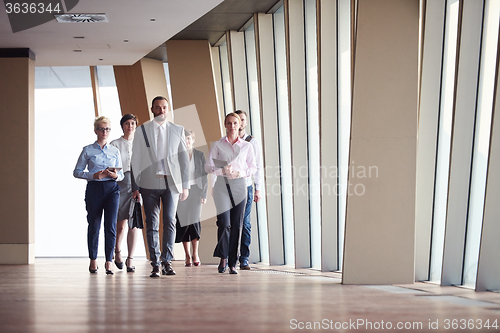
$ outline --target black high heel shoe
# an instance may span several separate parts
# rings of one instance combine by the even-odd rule
[[[124,263],[123,262],[119,262],[116,260],[116,256],[115,255],[115,260],[114,262],[118,269],[122,270],[124,266]],[[118,254],[122,251],[115,251],[115,254]]]
[[[127,272],[135,272],[135,266],[129,266],[130,260],[134,260],[133,259],[132,257],[127,257],[126,261],[125,261],[127,268]]]
[[[96,274],[98,270],[98,267],[95,268],[97,269],[91,269],[90,264],[89,266],[89,272],[92,274]]]
[[[218,268],[218,272],[220,273],[224,273],[226,269],[227,265],[227,259],[223,259],[221,258]]]
[[[105,268],[107,276],[108,275],[113,275],[114,273],[112,270],[107,268],[105,263]],[[110,261],[109,267],[110,266],[112,265]]]

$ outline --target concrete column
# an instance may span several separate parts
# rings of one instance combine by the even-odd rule
[[[0,155],[2,159],[0,166],[0,186],[3,194],[0,201],[0,211],[2,215],[0,221],[0,264],[29,264],[34,263],[34,244],[35,240],[34,219],[34,98],[35,54],[29,49],[0,49],[0,113],[2,117],[0,124]]]
[[[131,113],[136,115],[139,119],[140,124],[152,119],[152,114],[150,110],[152,99],[157,96],[165,96],[168,100],[168,94],[165,74],[162,61],[144,58],[130,66],[114,66],[115,77],[122,113],[123,114]]]
[[[171,40],[166,42],[173,104],[175,110],[175,122],[195,132],[196,137],[195,148],[204,152],[208,159],[209,144],[217,140],[222,136],[217,101],[215,82],[213,71],[210,44],[205,40]],[[200,258],[203,263],[218,263],[218,258],[213,258],[213,253],[217,240],[216,214],[214,205],[209,188],[207,202],[202,208],[202,236],[199,247]]]
[[[343,270],[343,284],[389,284],[414,282],[415,206],[418,77],[419,0],[398,1],[388,0],[359,0],[357,8],[357,29],[355,33],[353,90],[349,180]]]

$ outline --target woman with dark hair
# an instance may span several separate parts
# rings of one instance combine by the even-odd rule
[[[204,153],[193,148],[195,140],[195,134],[190,130],[184,130],[189,156],[189,197],[184,201],[179,201],[177,209],[176,238],[176,243],[182,242],[186,257],[185,266],[187,267],[200,265],[200,261],[198,252],[198,248],[201,231],[201,225],[200,221],[202,204],[206,204],[207,188],[207,174],[204,169],[206,160]],[[189,245],[190,241],[192,246],[192,254],[190,254]]]
[[[117,230],[115,250],[115,264],[119,269],[123,269],[123,263],[121,255],[121,243],[127,230],[127,239],[128,255],[125,264],[127,268],[127,272],[134,272],[135,268],[132,261],[135,248],[138,231],[136,228],[127,228],[131,203],[133,199],[133,195],[131,181],[131,168],[132,146],[135,132],[137,125],[137,119],[135,115],[131,114],[124,114],[120,122],[124,135],[113,141],[109,144],[119,149],[122,160],[124,179],[118,183],[120,187],[120,200],[117,221]]]
[[[104,211],[105,255],[106,259],[105,266],[106,274],[113,275],[112,266],[113,251],[115,246],[116,228],[116,219],[118,210],[120,191],[119,185],[116,182],[123,180],[122,165],[122,161],[119,150],[117,148],[107,144],[107,139],[111,130],[109,118],[104,117],[99,117],[94,122],[94,131],[97,136],[97,140],[92,144],[84,147],[79,157],[73,173],[74,177],[88,180],[85,195],[85,199],[87,214],[88,228],[87,239],[90,262],[89,269],[89,273],[97,273],[98,268],[97,263],[98,241],[102,216]]]
[[[213,195],[217,213],[218,242],[214,251],[214,257],[220,257],[220,262],[218,268],[219,273],[224,273],[228,264],[230,274],[237,274],[236,265],[238,258],[238,246],[243,219],[247,196],[246,178],[252,175],[257,169],[252,145],[239,137],[239,131],[241,123],[240,117],[235,113],[229,113],[225,118],[224,122],[227,135],[223,137],[212,145],[208,160],[205,166],[205,170],[217,177],[213,189]]]

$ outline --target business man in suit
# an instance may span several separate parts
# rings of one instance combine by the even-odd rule
[[[154,120],[148,122],[138,128],[133,144],[131,164],[132,168],[134,197],[139,198],[139,192],[142,196],[146,218],[147,240],[152,268],[151,277],[160,277],[160,263],[162,266],[161,275],[176,275],[170,263],[173,258],[173,249],[175,238],[175,218],[178,202],[186,199],[189,194],[188,154],[183,127],[165,120],[170,107],[165,97],[159,96],[153,99],[151,110],[155,117]],[[161,203],[163,206],[163,245],[160,253],[159,236],[159,216]]]

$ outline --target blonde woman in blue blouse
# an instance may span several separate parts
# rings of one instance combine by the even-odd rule
[[[121,181],[124,177],[122,171],[122,162],[119,150],[106,142],[111,131],[109,118],[103,117],[99,117],[94,122],[94,131],[97,135],[97,139],[94,143],[84,147],[79,157],[73,173],[74,177],[87,180],[87,185],[85,195],[85,201],[86,205],[88,226],[87,239],[90,262],[89,269],[89,273],[97,273],[98,268],[97,263],[98,242],[102,216],[104,212],[105,258],[105,266],[106,274],[112,275],[112,261],[115,244],[116,234],[116,221],[119,203],[120,189],[116,181]]]

